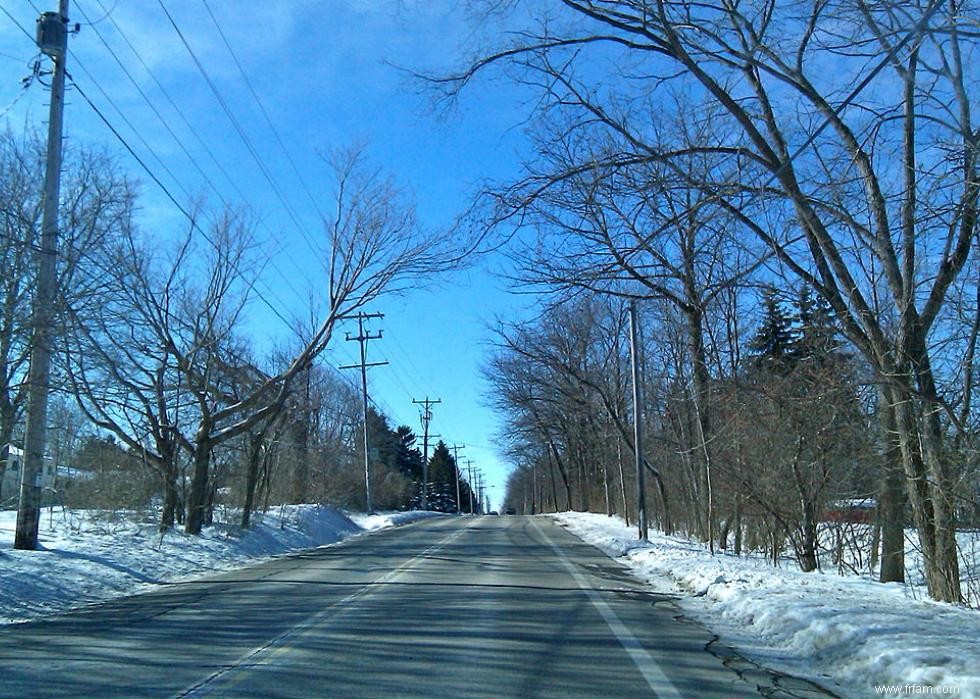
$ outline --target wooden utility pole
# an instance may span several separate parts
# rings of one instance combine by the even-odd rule
[[[468,486],[469,494],[469,513],[474,515],[474,490],[473,492],[474,485],[472,464],[474,463],[471,459],[467,459]]]
[[[59,211],[63,120],[68,28],[68,0],[60,0],[58,12],[45,12],[37,19],[37,41],[40,51],[49,56],[55,65],[52,78],[41,234],[33,311],[24,454],[14,546],[18,549],[33,550],[37,549],[42,493],[41,485],[46,447],[47,408],[48,401],[53,310],[56,302]]]
[[[641,540],[648,540],[648,527],[646,513],[644,476],[644,466],[642,442],[642,415],[643,409],[641,380],[638,355],[638,324],[636,304],[635,300],[631,300],[629,308],[630,344],[633,391],[634,425],[634,444],[637,487],[637,512],[638,535]]]
[[[466,445],[458,445],[453,444],[452,449],[454,453],[454,468],[456,492],[456,498],[457,514],[461,512],[460,493],[460,474],[458,456],[459,449],[464,449]]]
[[[435,404],[441,403],[441,399],[430,400],[427,395],[424,400],[417,400],[413,399],[413,404],[423,405],[423,409],[420,415],[423,431],[423,477],[421,501],[422,510],[428,510],[428,496],[427,492],[428,482],[428,454],[429,424],[432,417],[431,406]]]
[[[360,364],[341,366],[340,369],[348,369],[359,368],[361,373],[362,395],[363,430],[364,471],[366,498],[366,508],[369,513],[373,513],[373,507],[371,491],[370,472],[368,413],[368,398],[366,378],[366,369],[370,367],[388,365],[387,361],[367,363],[366,358],[366,346],[368,341],[382,338],[383,330],[374,335],[364,332],[364,321],[376,318],[380,319],[385,316],[380,313],[367,314],[360,311],[355,317],[358,321],[359,331],[357,336],[353,336],[349,333],[346,334],[346,341],[358,341],[360,348]]]
[[[493,509],[489,495],[489,486],[487,483],[486,478],[482,471],[480,473],[481,499],[482,503],[481,507],[484,514],[488,513]]]

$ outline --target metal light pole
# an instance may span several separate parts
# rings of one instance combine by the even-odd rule
[[[18,549],[33,550],[37,548],[46,435],[53,309],[55,305],[57,284],[56,267],[58,240],[58,217],[62,155],[62,133],[68,33],[68,0],[60,0],[59,11],[43,13],[38,20],[37,40],[40,50],[51,58],[54,64],[49,111],[49,122],[42,222],[36,287],[33,305],[31,351],[28,384],[24,458],[14,546]]]

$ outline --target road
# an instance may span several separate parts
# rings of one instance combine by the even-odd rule
[[[167,585],[154,592],[126,598],[50,619],[0,628],[0,696],[248,697],[602,697],[721,698],[757,696],[826,697],[804,682],[756,668],[719,645],[709,631],[681,617],[671,598],[645,591],[622,567],[544,518],[484,516],[430,519],[203,580]]]

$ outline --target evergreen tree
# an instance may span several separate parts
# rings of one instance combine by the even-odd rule
[[[368,412],[370,460],[374,463],[382,464],[387,467],[394,468],[396,463],[397,453],[397,442],[395,433],[389,428],[388,417],[369,407]]]
[[[429,480],[428,502],[430,509],[445,512],[456,512],[456,462],[447,445],[441,439],[436,446],[430,459],[428,472]]]
[[[409,426],[401,425],[395,431],[395,465],[399,471],[413,481],[420,482],[423,474],[422,463],[422,455],[420,450],[416,445],[418,438]]]
[[[757,368],[764,368],[784,374],[790,371],[798,349],[797,344],[798,337],[793,325],[793,319],[782,306],[775,288],[770,286],[766,290],[763,297],[764,313],[762,322],[749,347],[754,357],[754,362]]]
[[[798,359],[809,362],[820,368],[833,364],[835,354],[839,359],[844,357],[840,352],[839,334],[833,309],[820,295],[814,295],[809,287],[805,285],[800,290],[798,301],[798,334],[795,353]]]

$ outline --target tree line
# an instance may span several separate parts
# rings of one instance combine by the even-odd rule
[[[49,501],[67,498],[114,508],[155,505],[162,531],[179,524],[192,535],[211,522],[218,502],[239,507],[242,526],[249,526],[251,513],[272,503],[326,502],[363,508],[363,454],[357,392],[319,358],[344,319],[387,293],[453,266],[446,236],[422,230],[407,194],[355,149],[324,159],[333,180],[333,198],[310,245],[318,263],[316,286],[321,292],[287,318],[271,300],[262,271],[269,263],[268,247],[260,241],[254,216],[245,208],[192,206],[181,228],[137,224],[138,186],[104,152],[75,145],[67,151],[63,176],[56,343],[53,362],[51,457],[77,470],[69,491],[46,494]],[[0,445],[16,444],[22,438],[35,268],[40,226],[40,195],[45,149],[38,137],[0,134]],[[410,507],[421,482],[413,432],[405,426],[392,433],[381,415],[371,413],[378,454],[371,454],[381,507]],[[287,336],[270,350],[259,350],[249,329],[259,305],[289,323]],[[456,509],[456,487],[448,488],[445,456],[438,448],[432,462],[435,489],[453,495],[435,499],[440,508]],[[17,502],[17,492],[0,492],[4,507]],[[8,462],[0,461],[0,485]]]
[[[535,147],[519,179],[488,186],[473,215],[487,230],[517,240],[513,274],[524,286],[550,293],[555,302],[535,323],[500,328],[500,350],[488,368],[501,409],[508,415],[520,470],[509,497],[539,508],[595,507],[594,494],[626,514],[621,452],[630,450],[623,356],[623,299],[638,299],[644,310],[650,469],[661,527],[684,529],[723,546],[731,535],[769,541],[774,553],[788,540],[804,570],[814,567],[814,519],[833,497],[873,494],[877,500],[882,580],[902,580],[905,511],[918,534],[930,596],[954,603],[963,599],[956,524],[977,501],[977,340],[980,327],[978,206],[980,134],[974,113],[977,94],[977,7],[971,2],[860,0],[704,4],[679,0],[565,0],[541,11],[476,0],[470,6],[490,24],[516,27],[507,40],[491,39],[457,72],[431,79],[447,98],[458,99],[485,73],[503,77],[529,92],[528,131]],[[794,315],[792,347],[779,337],[778,315]]]

